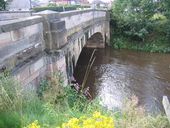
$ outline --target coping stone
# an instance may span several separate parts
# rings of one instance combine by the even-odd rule
[[[31,16],[33,17],[21,18],[13,20],[4,21],[0,21],[0,33],[8,32],[11,31],[15,30],[28,26],[39,23],[43,21],[43,18],[40,16]]]

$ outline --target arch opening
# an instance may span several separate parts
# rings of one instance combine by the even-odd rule
[[[105,46],[105,41],[103,37],[102,33],[98,32],[94,34],[88,39],[86,44],[85,47],[90,48],[104,48]]]

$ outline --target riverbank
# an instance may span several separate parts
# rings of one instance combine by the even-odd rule
[[[129,101],[127,101],[123,108],[119,111],[109,110],[101,106],[99,100],[95,100],[91,101],[87,100],[84,96],[79,94],[69,86],[65,87],[62,86],[62,80],[59,79],[58,75],[55,75],[47,80],[43,80],[37,92],[33,91],[23,91],[18,84],[12,77],[8,76],[1,75],[0,78],[1,95],[0,96],[1,101],[0,114],[0,127],[5,128],[52,128],[76,128],[91,128],[89,127],[99,128],[107,125],[107,128],[154,128],[166,128],[170,127],[169,123],[165,115],[152,116],[146,113],[143,108],[138,106],[138,101],[136,97],[134,97]],[[13,88],[10,87],[13,85]]]
[[[165,39],[163,35],[162,37],[160,36],[148,37],[146,40],[142,41],[136,41],[124,36],[116,36],[112,35],[111,40],[111,46],[116,49],[126,49],[139,51],[150,52],[168,53],[170,53],[170,44],[166,38]]]

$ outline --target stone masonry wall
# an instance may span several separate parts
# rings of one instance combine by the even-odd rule
[[[107,28],[108,26],[107,11],[91,10],[85,10],[81,11],[74,11],[59,13],[51,11],[45,11],[38,13],[34,14],[34,16],[6,21],[0,21],[0,72],[7,70],[11,70],[16,79],[18,79],[24,87],[28,87],[31,85],[37,85],[45,76],[54,72],[61,71],[65,79],[65,84],[67,84],[68,78],[72,75],[81,51],[85,44],[88,38],[97,32],[101,33],[103,37],[109,32]]]

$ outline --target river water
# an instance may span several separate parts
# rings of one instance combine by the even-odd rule
[[[104,49],[98,49],[95,54],[96,58],[92,68],[88,77],[86,86],[90,86],[90,91],[93,98],[97,96],[101,98],[103,106],[110,108],[119,108],[123,107],[122,104],[125,100],[125,99],[129,98],[134,95],[138,98],[139,104],[145,108],[147,112],[154,113],[158,113],[163,112],[162,101],[162,96],[165,95],[170,98],[170,54],[151,53],[139,52],[127,50],[115,50],[108,47]],[[79,58],[75,71],[74,76],[81,85],[86,69],[87,65],[93,49],[84,48]]]

